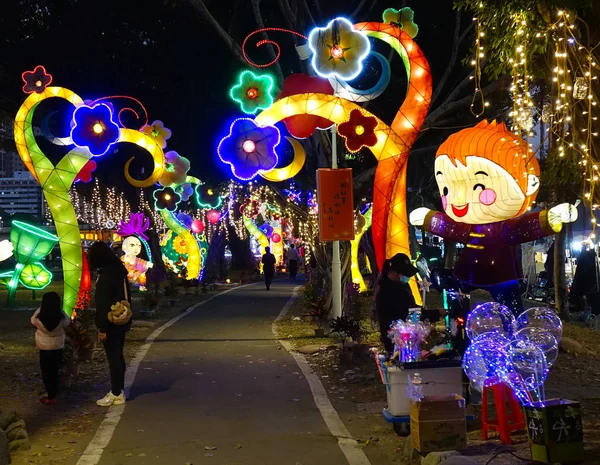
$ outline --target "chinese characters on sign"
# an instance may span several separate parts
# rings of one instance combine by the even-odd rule
[[[352,176],[352,169],[319,169],[317,172],[317,190],[319,221],[319,239],[322,241],[331,241],[350,240],[354,239],[354,210]]]

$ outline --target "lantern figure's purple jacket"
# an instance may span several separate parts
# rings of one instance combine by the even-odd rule
[[[424,229],[428,232],[446,239],[464,244],[465,248],[460,255],[453,271],[455,275],[460,281],[476,286],[487,287],[514,280],[522,277],[517,261],[516,246],[531,241],[555,234],[548,222],[547,211],[526,213],[516,218],[488,224],[476,224],[458,223],[442,212],[429,212],[424,221]]]

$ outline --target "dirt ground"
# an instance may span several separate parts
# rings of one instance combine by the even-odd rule
[[[404,459],[405,438],[396,434],[391,425],[385,422],[381,413],[386,401],[386,392],[381,380],[373,357],[368,356],[351,362],[341,360],[339,349],[334,345],[340,341],[327,338],[314,338],[314,329],[317,324],[293,319],[307,312],[301,295],[285,319],[280,322],[278,329],[280,336],[289,339],[295,347],[317,344],[322,347],[321,351],[307,357],[312,367],[319,375],[335,408],[350,431],[363,447],[371,462],[378,465],[407,463]],[[564,335],[579,341],[590,351],[590,355],[580,356],[561,353],[546,383],[547,398],[564,398],[581,402],[584,415],[584,429],[586,456],[585,465],[600,464],[600,370],[600,332],[567,322],[564,327]],[[467,411],[475,417],[468,425],[468,449],[460,452],[485,465],[494,455],[502,451],[513,451],[527,460],[531,458],[526,432],[513,434],[514,445],[510,447],[504,446],[493,435],[487,442],[482,439],[480,418],[481,406],[469,406]],[[527,463],[505,452],[492,460],[491,465],[507,465]],[[366,342],[378,345],[378,334],[371,332]],[[432,295],[430,300],[434,306],[436,297]],[[540,304],[529,303],[534,307]],[[371,304],[364,302],[365,307]]]
[[[103,350],[99,346],[92,361],[81,362],[79,375],[73,379],[71,387],[61,391],[55,406],[47,407],[39,403],[39,395],[44,392],[39,369],[39,358],[34,339],[35,330],[30,323],[30,318],[39,301],[32,300],[29,292],[21,291],[18,297],[19,301],[15,310],[0,309],[0,410],[16,410],[21,418],[25,420],[32,447],[29,451],[18,452],[13,455],[13,465],[36,464],[63,464],[67,458],[83,451],[104,417],[106,410],[96,406],[94,402],[109,390],[108,368]],[[152,327],[134,326],[128,334],[125,349],[126,361],[133,357],[148,335],[163,323],[195,303],[210,297],[212,293],[200,294],[193,292],[184,295],[182,290],[175,305],[162,304],[151,321]],[[133,301],[134,320],[144,320],[137,316],[141,303],[139,294],[134,294]],[[5,298],[0,292],[0,302],[5,302]]]

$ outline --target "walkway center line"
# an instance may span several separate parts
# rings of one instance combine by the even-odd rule
[[[292,295],[272,324],[272,331],[278,341],[292,356],[301,370],[308,383],[312,393],[314,401],[331,433],[337,440],[339,446],[346,458],[349,465],[371,465],[368,459],[340,418],[337,412],[331,403],[328,397],[325,389],[321,381],[309,365],[307,360],[302,354],[295,352],[292,346],[288,341],[280,339],[277,331],[276,324],[286,316],[297,297],[300,286],[293,289],[294,290]]]
[[[108,445],[124,412],[126,405],[111,406],[97,430],[94,436],[78,461],[76,465],[97,465],[101,458],[104,450]],[[162,332],[184,317],[188,315],[197,308],[219,297],[235,290],[254,285],[258,283],[251,283],[226,290],[208,298],[191,306],[183,312],[170,320],[157,329],[147,337],[144,343],[128,366],[125,375],[125,393],[127,397],[134,382],[140,365],[152,345]]]

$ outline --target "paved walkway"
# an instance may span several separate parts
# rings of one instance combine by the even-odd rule
[[[153,344],[140,366],[122,417],[100,460],[99,465],[183,465],[187,464],[252,465],[346,465],[347,461],[324,422],[314,402],[309,386],[291,355],[276,342],[271,330],[272,323],[290,297],[294,286],[286,280],[274,284],[270,293],[261,285],[244,287],[213,299],[165,330]]]

